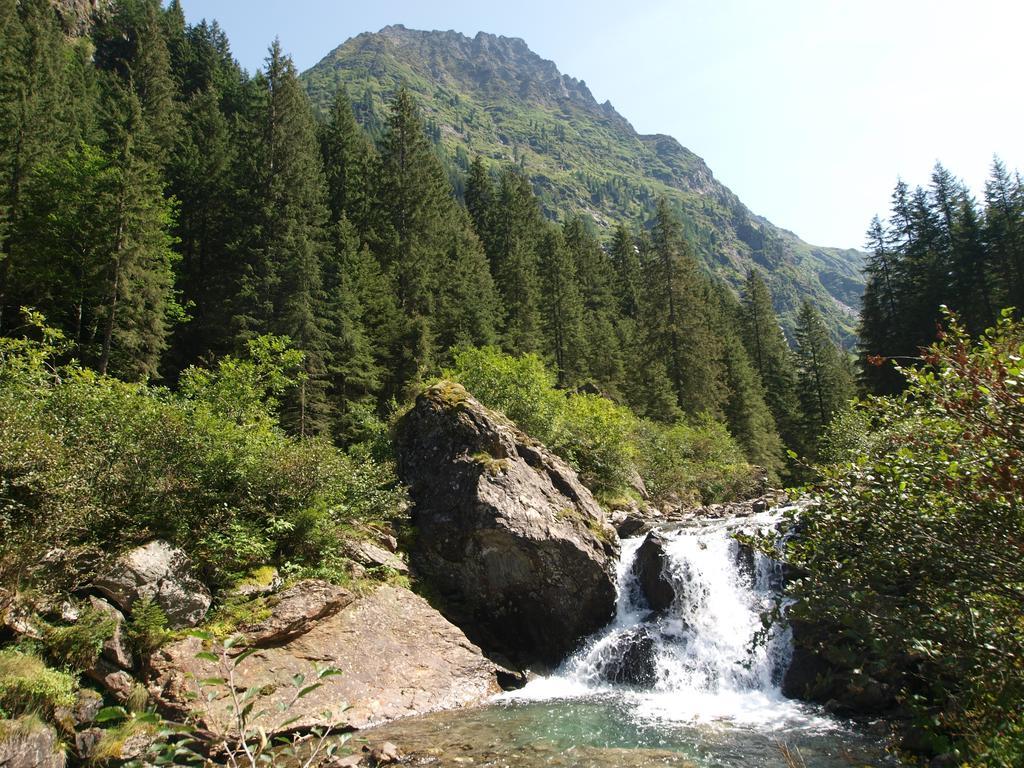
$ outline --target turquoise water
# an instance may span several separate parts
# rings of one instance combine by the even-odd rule
[[[399,721],[362,733],[350,743],[354,747],[390,740],[411,757],[411,765],[503,767],[578,766],[643,768],[647,766],[690,766],[702,768],[844,768],[855,766],[898,766],[884,751],[884,737],[808,712],[808,719],[801,723],[741,726],[731,722],[673,723],[639,717],[629,697],[608,695],[574,700],[524,701],[501,702],[475,709],[438,713]],[[791,752],[793,762],[787,762],[784,750]]]

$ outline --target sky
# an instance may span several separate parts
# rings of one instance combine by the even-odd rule
[[[524,39],[536,53],[555,62],[562,72],[585,81],[598,101],[608,100],[641,133],[668,133],[706,160],[713,173],[756,213],[818,245],[861,248],[871,216],[886,213],[890,194],[899,177],[912,185],[927,184],[932,167],[939,160],[981,197],[994,154],[1012,169],[1024,170],[1024,48],[1018,37],[1024,25],[1024,2],[1015,0],[771,0],[509,0],[499,3],[471,0],[181,0],[189,22],[217,18],[229,36],[235,56],[250,73],[261,67],[269,42],[278,37],[301,71],[310,67],[351,36],[398,22],[414,29],[453,29],[471,36],[479,30]]]

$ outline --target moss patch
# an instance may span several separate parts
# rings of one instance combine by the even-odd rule
[[[74,706],[76,681],[73,675],[49,668],[37,655],[10,649],[0,651],[0,709],[11,715],[39,712],[46,716],[51,716],[55,708]]]
[[[485,472],[491,476],[497,476],[507,471],[509,464],[508,460],[503,458],[496,458],[488,453],[482,451],[473,454],[471,457],[474,462],[482,466]]]

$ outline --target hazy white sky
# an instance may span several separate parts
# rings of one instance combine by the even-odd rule
[[[216,17],[228,33],[235,55],[250,72],[261,66],[269,42],[277,35],[303,71],[349,37],[396,22],[418,29],[454,29],[472,36],[479,30],[523,38],[535,52],[556,62],[562,72],[584,80],[599,101],[609,100],[642,133],[667,133],[704,158],[715,174],[755,212],[817,244],[860,248],[871,215],[885,212],[896,177],[923,184],[937,159],[966,181],[979,197],[994,153],[1012,168],[1024,169],[1024,43],[1024,3],[1019,0],[789,0],[507,0],[498,4],[481,0],[182,0],[189,22]]]

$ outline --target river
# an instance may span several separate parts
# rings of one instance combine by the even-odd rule
[[[772,607],[781,588],[781,570],[776,562],[741,546],[732,536],[738,530],[771,530],[780,518],[778,510],[747,518],[698,522],[665,530],[665,572],[673,584],[674,602],[667,611],[651,612],[635,576],[634,563],[642,538],[624,539],[617,575],[618,600],[616,618],[549,676],[537,678],[520,690],[500,695],[486,706],[401,720],[361,734],[352,744],[389,740],[401,746],[418,765],[537,766],[687,766],[703,768],[839,768],[900,765],[884,751],[884,726],[860,727],[834,718],[818,707],[783,697],[779,686],[789,660],[791,639],[787,630],[779,627],[761,642],[762,616]]]

